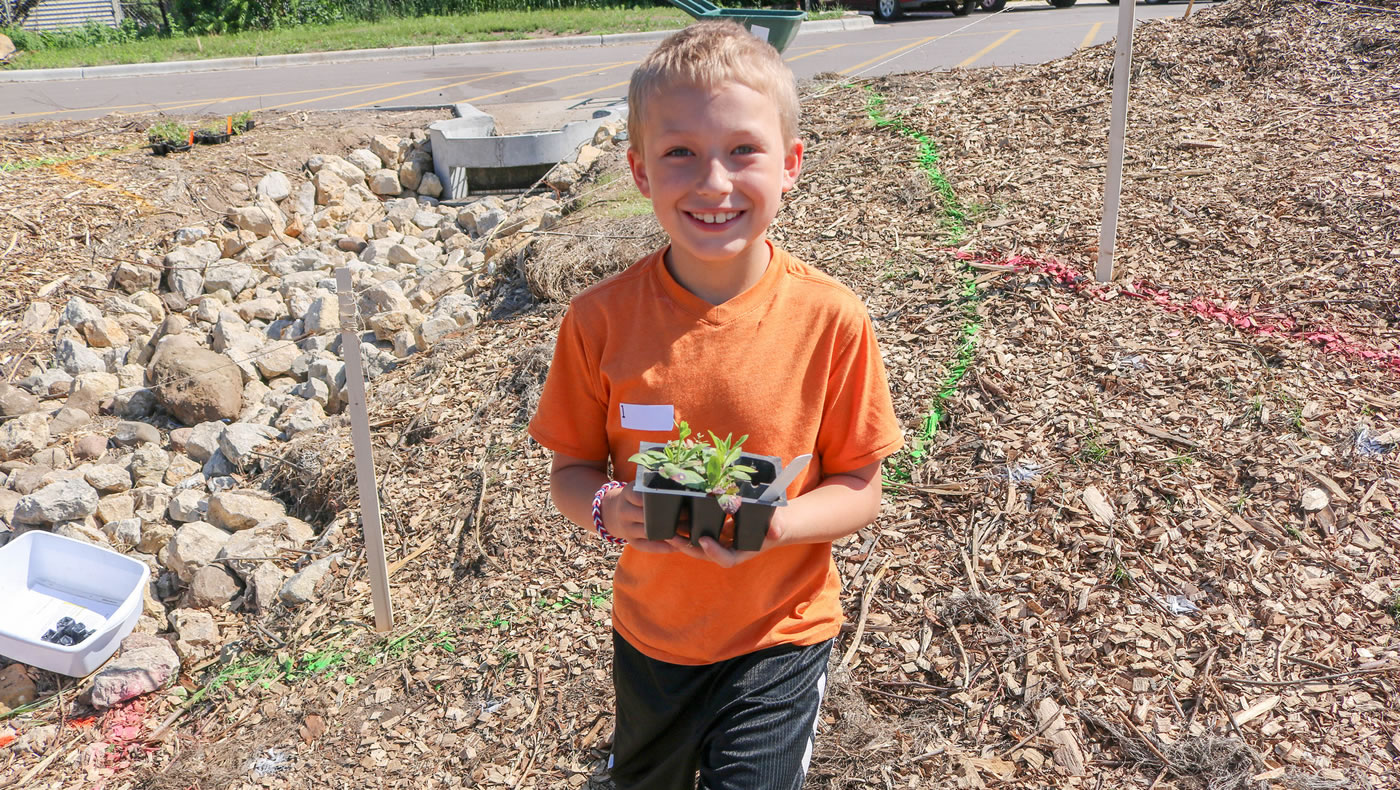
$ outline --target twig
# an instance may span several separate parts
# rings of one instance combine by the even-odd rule
[[[1159,760],[1164,770],[1171,765],[1170,761],[1157,747],[1149,738],[1142,733],[1127,714],[1122,714],[1120,719],[1144,744]]]
[[[889,556],[876,571],[867,587],[863,598],[855,632],[850,645],[838,666],[838,671],[846,669],[850,663],[861,642],[873,597],[880,581],[888,569],[893,556]]]
[[[1400,11],[1393,9],[1364,5],[1346,2],[1339,2],[1336,0],[1313,0],[1317,3],[1357,9],[1371,11],[1386,13],[1394,15],[1400,15]]]
[[[1386,663],[1378,666],[1365,667],[1338,673],[1288,680],[1269,681],[1238,678],[1224,675],[1220,676],[1220,682],[1235,685],[1263,687],[1284,687],[1326,681],[1342,679],[1357,675],[1400,670],[1400,664]]]
[[[76,744],[81,736],[76,736],[61,748],[54,748],[51,754],[38,763],[27,773],[19,779],[15,786],[20,787],[27,787],[30,781],[45,769],[61,754]]]
[[[1035,730],[1008,749],[1001,751],[1001,758],[1006,759],[1030,741],[1043,733],[1059,720],[1059,717],[1047,717]]]

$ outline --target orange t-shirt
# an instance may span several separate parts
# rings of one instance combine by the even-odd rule
[[[583,459],[611,460],[615,480],[632,481],[637,470],[628,460],[642,441],[665,441],[677,435],[669,419],[685,420],[698,435],[749,435],[744,451],[790,459],[808,452],[814,457],[792,492],[810,491],[825,477],[863,467],[896,452],[903,443],[873,329],[861,300],[833,279],[776,248],[759,284],[717,307],[682,288],[665,269],[662,249],[575,297],[562,323],[550,372],[528,433],[549,450]],[[837,635],[842,619],[839,579],[828,543],[773,548],[730,570],[682,555],[623,551],[614,579],[613,626],[631,645],[656,660],[689,665],[712,663],[778,644],[814,644]]]

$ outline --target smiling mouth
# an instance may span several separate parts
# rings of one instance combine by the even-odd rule
[[[743,211],[721,211],[719,212],[686,212],[688,216],[703,224],[712,225],[723,224],[735,219],[742,215]]]

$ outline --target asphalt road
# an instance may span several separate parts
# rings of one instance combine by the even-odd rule
[[[247,110],[335,110],[437,105],[466,101],[488,110],[489,105],[555,100],[580,101],[623,96],[630,71],[655,43],[629,45],[384,60],[365,62],[49,82],[0,83],[0,122],[89,118],[113,114],[224,114]],[[799,79],[827,71],[859,77],[907,71],[1044,62],[1114,38],[1118,7],[1101,0],[1087,0],[1065,10],[1032,0],[1009,5],[1003,13],[954,17],[945,13],[917,13],[861,31],[800,34],[784,54]],[[1138,21],[1183,15],[1186,3],[1136,6]]]

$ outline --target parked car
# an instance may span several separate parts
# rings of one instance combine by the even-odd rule
[[[932,10],[948,11],[959,16],[965,15],[976,9],[986,12],[993,13],[1000,11],[1005,7],[1007,0],[847,0],[846,7],[856,10],[871,11],[877,19],[891,20],[911,11]],[[1067,8],[1073,6],[1077,0],[1046,0],[1055,8]],[[1155,2],[1166,2],[1166,0],[1155,0]]]

